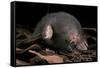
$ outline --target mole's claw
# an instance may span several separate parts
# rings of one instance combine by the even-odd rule
[[[86,42],[82,41],[76,46],[78,50],[87,50],[87,46]]]
[[[88,45],[86,41],[84,40],[85,45],[88,47]]]

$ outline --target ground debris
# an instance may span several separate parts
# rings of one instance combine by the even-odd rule
[[[57,55],[45,55],[45,56],[35,51],[29,50],[29,52],[35,54],[40,57],[40,58],[45,60],[49,63],[63,63],[63,58]]]
[[[41,47],[41,46],[37,41],[36,43],[33,39],[33,43],[34,41],[35,43],[28,45],[23,45],[25,46],[21,45],[16,45],[16,55],[17,53],[16,61],[16,65],[31,65],[29,64],[33,65],[46,64],[64,63],[68,63],[79,62],[85,62],[96,61],[97,57],[96,52],[98,51],[93,47],[97,47],[95,46],[97,45],[91,42],[89,42],[90,44],[90,46],[93,45],[92,47],[89,47],[89,50],[83,51],[79,51],[75,50],[71,53],[69,53],[62,55],[57,53],[53,50],[48,49],[50,48],[45,48]],[[19,28],[17,29],[16,30],[16,44],[21,42],[22,41],[26,39],[32,35],[31,31],[27,29],[28,30],[21,28]],[[91,30],[96,31],[94,27],[94,30],[93,28],[87,29],[89,28],[85,28],[84,30],[88,30],[88,33],[90,29]],[[88,37],[96,42],[96,40],[92,39],[93,37],[91,34],[90,36],[91,32],[88,36]],[[27,54],[26,56],[22,56],[25,54],[27,53]],[[31,27],[26,27],[29,28]],[[24,58],[19,58],[22,57]],[[21,27],[21,25],[19,26]],[[27,61],[28,59],[28,63]]]

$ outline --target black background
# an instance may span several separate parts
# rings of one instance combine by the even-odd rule
[[[76,17],[79,21],[81,23],[82,27],[97,27],[97,6],[88,6],[74,5],[57,4],[42,3],[38,3],[24,2],[16,2],[16,16],[15,14],[16,18],[16,23],[19,24],[25,25],[29,25],[33,27],[40,21],[42,17],[49,13],[57,12],[62,11],[69,13]]]

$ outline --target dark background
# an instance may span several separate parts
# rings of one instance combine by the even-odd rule
[[[58,4],[53,4],[45,3],[47,4],[43,3],[38,3],[24,2],[16,2],[16,22],[17,24],[28,25],[33,27],[40,21],[42,17],[49,13],[57,12],[62,11],[69,13],[76,17],[79,21],[81,23],[82,27],[97,27],[97,6],[87,6],[73,5]]]

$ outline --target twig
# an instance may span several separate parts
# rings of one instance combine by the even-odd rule
[[[25,49],[20,53],[22,53],[26,52],[26,51],[31,49],[37,46],[40,47],[36,44],[34,44],[29,47]]]
[[[30,44],[31,42],[31,44],[35,42],[37,40],[41,38],[41,34],[39,34],[33,37],[34,36],[32,36],[26,39],[22,40],[22,41],[17,43],[17,45],[23,45]]]
[[[16,65],[31,65],[31,64],[21,60],[17,59],[16,60]]]
[[[17,37],[15,38],[19,38],[22,34],[19,34],[15,36]]]
[[[84,30],[92,30],[96,32],[96,28],[81,28]]]
[[[23,51],[23,49],[17,48],[16,49],[16,53],[19,53]]]

